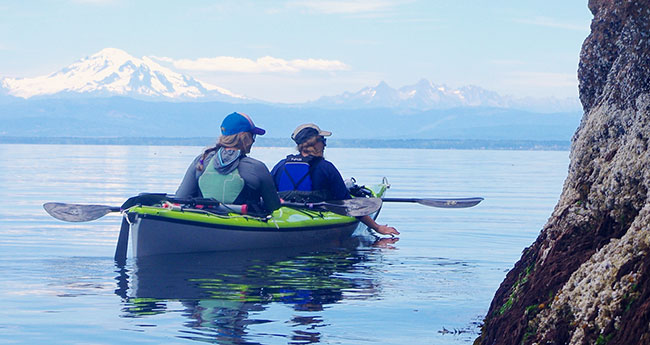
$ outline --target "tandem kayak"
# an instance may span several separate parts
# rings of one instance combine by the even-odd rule
[[[163,205],[136,205],[123,212],[124,216],[123,227],[128,225],[131,236],[133,257],[142,257],[167,254],[226,251],[305,246],[310,245],[336,245],[352,236],[358,228],[362,229],[357,218],[326,211],[313,210],[283,206],[267,217],[257,217],[235,213],[218,214],[196,210],[170,208]],[[380,184],[367,186],[373,197],[381,198],[390,186],[385,179]],[[379,211],[370,216],[376,218]]]

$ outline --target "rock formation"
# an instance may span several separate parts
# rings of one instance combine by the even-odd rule
[[[534,243],[523,251],[522,257],[508,274],[497,291],[485,319],[481,335],[474,343],[487,345],[532,344],[650,344],[650,153],[648,148],[650,137],[650,0],[589,0],[589,8],[593,14],[591,33],[583,43],[578,70],[580,97],[584,110],[583,119],[572,140],[569,171],[560,199],[547,223]]]

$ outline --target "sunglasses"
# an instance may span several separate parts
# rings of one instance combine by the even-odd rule
[[[324,145],[325,147],[326,145],[326,143],[327,139],[323,137],[321,137],[317,140],[323,143]]]

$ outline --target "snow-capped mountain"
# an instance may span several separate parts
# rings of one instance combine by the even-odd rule
[[[246,101],[248,98],[233,93],[226,89],[197,80],[189,76],[178,73],[160,65],[147,57],[135,58],[122,50],[114,48],[106,48],[95,54],[82,59],[69,66],[49,75],[32,78],[5,78],[0,80],[0,84],[6,93],[12,96],[24,98],[62,96],[92,96],[96,97],[115,96],[123,96],[141,99],[176,100],[214,100],[234,102]]]
[[[347,92],[334,96],[325,96],[308,104],[314,106],[344,108],[397,108],[423,111],[434,109],[445,109],[457,107],[482,107],[513,108],[525,110],[545,112],[573,112],[582,110],[578,97],[565,99],[547,98],[542,99],[532,98],[517,98],[502,96],[495,92],[476,86],[465,86],[457,89],[449,88],[444,85],[435,85],[424,78],[415,84],[402,87],[398,89],[392,88],[383,81],[374,87],[366,87],[356,92]]]
[[[144,100],[183,101],[219,101],[231,103],[253,102],[271,104],[236,94],[226,89],[200,81],[190,76],[176,72],[159,64],[148,57],[136,58],[122,50],[114,48],[106,48],[95,54],[82,59],[52,74],[33,78],[0,78],[0,103],[10,102],[17,97],[28,99],[49,98],[105,97],[122,96]],[[577,97],[564,99],[550,98],[515,98],[501,95],[477,86],[465,86],[456,89],[434,84],[423,78],[415,84],[395,89],[382,81],[377,86],[364,88],[356,92],[345,92],[339,95],[322,97],[315,101],[296,105],[303,106],[329,108],[389,108],[404,111],[425,111],[435,109],[446,109],[460,107],[484,107],[511,108],[539,112],[581,112],[581,106]]]

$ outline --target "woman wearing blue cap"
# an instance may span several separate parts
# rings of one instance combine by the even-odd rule
[[[308,123],[299,126],[295,129],[291,137],[297,145],[298,154],[290,155],[276,164],[271,173],[280,196],[284,199],[302,202],[316,202],[326,200],[342,200],[352,198],[346,186],[340,173],[332,163],[324,159],[324,150],[326,146],[326,137],[330,136],[332,132],[321,130],[316,124]],[[395,228],[387,225],[379,225],[369,216],[360,217],[360,221],[378,233],[394,236],[400,234]]]
[[[247,204],[254,211],[269,213],[279,208],[280,203],[273,180],[266,165],[260,161],[247,156],[250,151],[256,136],[266,134],[264,129],[256,127],[248,115],[235,112],[225,117],[221,125],[221,135],[215,147],[207,149],[191,163],[176,193],[176,197],[181,198],[196,197],[213,198],[223,203],[230,204]]]

